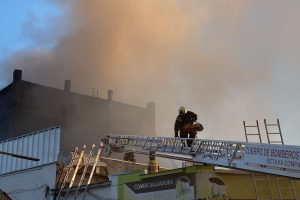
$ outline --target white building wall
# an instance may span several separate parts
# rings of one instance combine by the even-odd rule
[[[50,193],[50,189],[55,189],[56,173],[56,162],[51,164],[38,167],[11,173],[3,175],[0,175],[0,189],[7,193],[9,197],[15,200],[48,200],[53,199]]]
[[[28,156],[40,159],[40,161],[34,161],[23,159],[18,158],[7,155],[0,154],[0,174],[4,174],[21,170],[27,169],[52,163],[56,162],[59,151],[60,143],[61,127],[55,127],[53,128],[45,129],[18,137],[3,141],[0,142],[0,151]]]

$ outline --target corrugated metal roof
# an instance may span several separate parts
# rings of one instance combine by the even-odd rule
[[[57,157],[59,152],[61,128],[59,127],[55,127],[53,128],[45,129],[32,133],[15,138],[0,142],[0,151],[3,151],[11,153],[19,154],[40,159],[40,161],[33,161],[17,158],[11,156],[5,155],[0,155],[0,174],[4,174],[20,170],[27,169],[47,164],[52,163],[57,161]]]

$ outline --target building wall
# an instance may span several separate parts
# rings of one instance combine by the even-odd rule
[[[56,165],[55,163],[51,164],[29,169],[0,176],[0,186],[1,190],[5,192],[11,199],[16,200],[39,200],[54,199],[52,198],[48,198],[50,194],[49,193],[50,189],[55,189]]]
[[[44,88],[37,85],[32,84],[25,82],[17,81],[14,85],[14,92],[15,92],[13,97],[15,104],[13,108],[12,125],[11,132],[12,136],[16,137],[25,132],[30,132],[57,125],[60,125],[61,117],[61,101],[62,97],[59,91],[54,90],[50,88]]]
[[[85,196],[84,200],[116,200],[118,199],[113,197],[116,196],[112,193],[113,187],[111,184],[111,182],[106,182],[108,183],[94,184],[89,186],[89,188],[86,193]],[[73,188],[68,195],[66,199],[67,200],[73,200],[75,195],[75,192],[76,188]],[[83,195],[84,195],[83,191],[81,191],[77,194],[76,199],[83,199]]]
[[[153,174],[144,175],[140,172],[131,173],[119,175],[118,182],[118,200],[129,200],[141,199],[145,200],[149,199],[162,199],[166,200],[181,199],[213,200],[224,199],[240,200],[242,199],[253,200],[257,199],[256,194],[257,192],[259,199],[271,199],[269,189],[268,181],[266,179],[268,174],[259,174],[255,176],[261,181],[257,181],[257,190],[255,190],[252,173],[242,171],[230,170],[216,170],[211,166],[193,166],[185,168],[166,171]],[[273,175],[269,175],[272,195],[272,199],[280,199],[279,188],[289,188],[287,189],[281,190],[282,195],[282,199],[294,199],[292,191],[291,179]],[[296,196],[296,200],[300,198],[300,179],[292,179],[294,185]],[[190,180],[178,185],[178,181],[186,179]],[[170,187],[163,191],[162,187]],[[278,188],[277,177],[280,185]]]
[[[11,90],[12,92],[12,85],[11,85],[1,90],[0,95],[0,140],[7,139],[9,136],[10,138],[10,126],[12,111],[13,104]]]
[[[7,153],[11,153],[19,155],[19,157],[8,155],[1,153],[0,156],[0,175],[35,167],[44,165],[56,162],[58,155],[59,151],[61,130],[60,127],[55,127],[47,129],[32,133],[15,138],[10,139],[0,142],[0,151]],[[20,156],[27,156],[27,157],[40,159],[39,161],[35,161],[27,159],[24,159],[24,157],[20,158]]]
[[[15,80],[8,86],[0,91],[0,141],[6,139],[15,137],[38,130],[56,126],[62,126],[62,131],[61,146],[63,150],[69,151],[76,146],[81,146],[84,144],[90,145],[93,143],[99,144],[101,138],[107,134],[148,135],[155,135],[155,108],[154,103],[149,103],[146,108],[139,107],[118,102],[112,101],[112,90],[108,94],[108,98],[106,99],[79,94],[69,91],[70,87],[66,87],[65,91],[36,84],[30,82],[24,81],[20,78]]]
[[[74,146],[81,146],[85,144],[90,147],[93,144],[99,144],[101,138],[108,133],[108,104],[107,100],[94,97],[87,96],[74,93],[65,94],[63,111],[62,128],[63,132],[62,139],[62,145],[64,148],[69,150],[74,148]]]

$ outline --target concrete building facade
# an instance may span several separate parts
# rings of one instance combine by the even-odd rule
[[[144,108],[119,102],[113,101],[113,92],[109,89],[107,99],[79,94],[71,91],[71,81],[65,81],[64,90],[56,89],[22,80],[22,70],[15,70],[13,76],[13,82],[0,91],[0,141],[22,135],[31,132],[49,127],[62,126],[61,144],[61,148],[68,151],[74,148],[74,146],[89,145],[93,143],[97,144],[102,137],[107,134],[147,135],[155,135],[155,105],[152,101]]]

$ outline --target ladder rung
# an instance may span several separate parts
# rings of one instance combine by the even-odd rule
[[[268,143],[272,144],[270,143],[282,144],[282,142],[280,141],[271,141]]]
[[[293,188],[278,188],[281,190],[293,190]]]
[[[244,126],[247,127],[259,127],[255,125],[251,126]]]
[[[259,134],[245,134],[248,135],[261,135]]]
[[[266,181],[270,180],[266,178],[267,179],[258,178],[260,179],[256,178],[254,179],[257,181]]]
[[[267,133],[270,134],[282,134],[280,133]]]
[[[284,177],[277,177],[278,180],[292,180],[290,178]]]
[[[89,166],[93,166],[91,165],[95,164],[95,162],[91,163],[86,164]]]
[[[268,126],[278,126],[278,124],[265,124]]]

